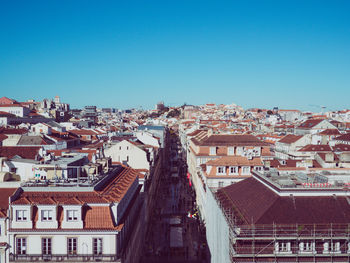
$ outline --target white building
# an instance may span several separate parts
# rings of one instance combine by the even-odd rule
[[[133,169],[120,166],[114,168],[109,174],[104,177],[96,184],[84,187],[71,186],[59,187],[41,187],[30,184],[23,186],[17,194],[11,197],[10,205],[8,241],[10,248],[8,249],[10,261],[14,262],[29,261],[33,262],[49,260],[53,262],[72,260],[76,262],[85,262],[91,260],[104,262],[109,261],[120,261],[124,252],[126,239],[130,234],[140,203],[138,197],[140,189],[138,182],[138,173]]]
[[[117,162],[122,163],[131,167],[135,169],[145,169],[150,170],[150,161],[148,151],[142,148],[142,144],[132,142],[127,140],[124,140],[119,142],[108,145],[104,150],[105,156],[112,158],[112,162]]]
[[[23,117],[28,115],[30,112],[30,110],[26,107],[24,107],[18,104],[10,104],[12,105],[6,104],[2,104],[4,105],[0,105],[0,111],[1,111],[13,114],[19,117]]]

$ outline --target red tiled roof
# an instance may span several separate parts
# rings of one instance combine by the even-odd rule
[[[299,125],[298,128],[307,129],[313,128],[315,126],[323,121],[325,119],[310,119],[308,120],[307,120]]]
[[[333,146],[333,150],[336,152],[346,152],[350,151],[350,145],[346,144],[335,144],[337,145]]]
[[[218,190],[217,196],[224,209],[231,210],[240,217],[238,224],[295,224],[319,224],[342,223],[347,224],[350,220],[350,211],[348,202],[346,197],[336,196],[338,197],[328,196],[302,197],[304,196],[282,197],[278,195],[254,178],[250,178]]]
[[[217,166],[238,166],[242,165],[253,166],[261,166],[263,165],[260,158],[252,158],[252,160],[249,160],[248,158],[241,156],[223,156],[223,157],[213,160],[208,161],[206,164],[206,165]]]
[[[332,162],[336,162],[340,160],[339,159],[337,155],[333,153],[329,153],[319,152],[317,153],[320,158],[326,162],[326,157],[327,153],[330,157],[331,156],[333,155],[334,159],[335,160],[331,161],[330,162],[334,163]],[[328,163],[329,161],[327,161]]]
[[[15,117],[16,115],[6,112],[2,111],[0,111],[0,117]]]
[[[235,135],[212,135],[208,137],[206,137],[201,140],[197,140],[196,138],[192,138],[192,140],[195,144],[203,146],[268,146],[268,144],[259,140],[258,138],[252,135],[237,135],[233,134]]]
[[[300,149],[299,151],[304,152],[326,152],[324,151],[328,152],[331,152],[332,150],[330,146],[328,145],[313,145],[309,144],[311,145],[307,145]]]
[[[313,160],[313,168],[322,168],[322,166],[315,160]]]
[[[270,166],[272,167],[276,167],[277,168],[282,167],[295,168],[297,164],[298,160],[288,159],[289,160],[284,160],[285,164],[283,164],[278,160],[274,159],[269,161],[270,162]]]
[[[84,222],[85,222],[84,228],[91,229],[111,229],[115,227],[112,219],[111,210],[109,206],[88,206],[84,206],[84,210],[86,210],[82,213],[85,214]]]
[[[294,135],[290,134],[288,135],[287,135],[278,141],[278,142],[283,143],[289,144],[293,143],[297,141],[303,137],[302,135]]]
[[[121,166],[116,170],[116,175],[105,182],[105,185],[102,190],[95,191],[89,192],[31,192],[27,191],[22,193],[18,199],[13,202],[13,204],[54,204],[71,205],[76,204],[78,205],[86,203],[98,203],[119,202],[123,198],[127,191],[135,180],[137,176],[144,176],[134,169],[127,167]]]
[[[338,129],[326,129],[319,133],[319,135],[339,135],[341,134]]]
[[[10,159],[17,155],[25,159],[30,159],[34,160],[39,151],[39,149],[42,147],[32,146],[1,146],[0,149],[0,157],[6,157]]]
[[[17,103],[12,103],[14,104],[0,104],[0,107],[23,107],[23,106]]]
[[[7,104],[18,103],[16,100],[5,97],[1,97],[0,100],[0,104]]]
[[[346,133],[348,134],[345,134],[335,138],[334,140],[345,141],[350,141],[350,133]]]
[[[2,141],[8,138],[9,137],[3,134],[0,134],[0,141]]]
[[[101,190],[88,192],[22,192],[18,199],[12,202],[13,205],[24,204],[33,204],[33,209],[34,227],[28,231],[35,231],[38,218],[38,208],[34,205],[47,204],[53,204],[58,205],[58,212],[57,217],[59,225],[57,231],[65,230],[61,228],[61,223],[63,220],[63,205],[82,205],[82,217],[84,225],[83,230],[102,230],[113,231],[122,229],[125,215],[123,217],[118,225],[115,224],[109,205],[110,202],[120,202],[139,174],[136,170],[128,167],[119,167],[119,170],[113,170],[116,172],[115,176],[111,176],[105,183]],[[95,206],[92,204],[105,204],[108,206]],[[136,197],[130,202],[134,202]],[[125,212],[127,214],[129,210]]]
[[[17,134],[22,135],[27,133],[28,131],[27,129],[21,128],[0,128],[0,133],[3,134],[7,135],[8,134]]]
[[[79,130],[72,130],[68,131],[70,132],[77,135],[97,135],[97,132],[96,132],[92,130],[88,130],[83,129]]]
[[[0,188],[0,217],[6,217],[7,215],[7,210],[9,206],[9,197],[13,195],[17,189],[18,188]]]

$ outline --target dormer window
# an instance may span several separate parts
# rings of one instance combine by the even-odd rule
[[[27,221],[28,216],[27,215],[28,211],[27,213],[27,210],[17,210],[16,213],[16,221]]]
[[[76,210],[67,210],[67,221],[77,221],[78,219],[78,211]]]
[[[230,156],[234,155],[234,147],[228,147],[228,155],[232,155]]]
[[[236,166],[230,166],[229,169],[229,174],[232,175],[238,174],[238,167]]]
[[[222,175],[226,174],[225,171],[225,167],[224,166],[220,166],[218,167],[217,168],[217,173],[218,175]]]
[[[250,173],[250,167],[248,166],[243,166],[242,169],[242,174],[245,175],[249,175]]]
[[[53,211],[51,210],[43,210],[41,211],[42,221],[52,221],[53,217]]]

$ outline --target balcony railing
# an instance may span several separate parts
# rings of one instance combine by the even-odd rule
[[[50,255],[36,254],[28,254],[22,255],[14,254],[10,254],[9,261],[12,262],[49,262],[47,261],[56,262],[85,262],[89,261],[104,262],[114,262],[118,261],[118,256],[115,254],[105,254],[101,255],[85,254],[70,255],[66,254],[54,254]]]

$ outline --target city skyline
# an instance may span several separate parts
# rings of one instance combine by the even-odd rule
[[[294,108],[305,110],[322,111],[311,105],[325,106],[327,110],[340,110],[348,107],[350,64],[349,3],[345,1],[330,2],[324,1],[284,1],[206,2],[186,2],[166,3],[158,0],[150,3],[136,2],[117,2],[107,1],[98,4],[82,1],[67,2],[59,1],[46,1],[24,2],[1,2],[0,28],[3,33],[0,37],[0,84],[2,95],[18,100],[52,98],[57,94],[74,108],[86,105],[95,105],[99,107],[140,108],[150,109],[159,101],[164,101],[166,105],[178,106],[184,103],[197,105],[206,103],[227,104],[235,103],[246,108],[256,107],[265,108]]]

